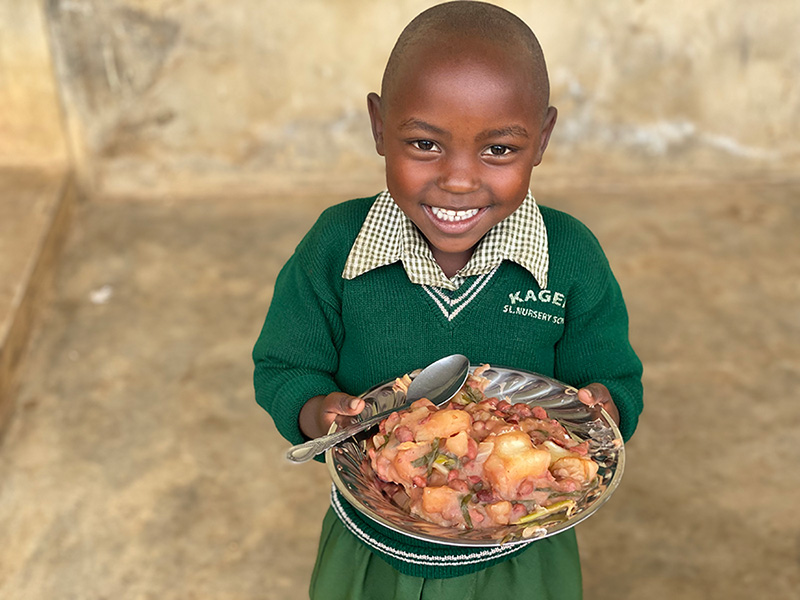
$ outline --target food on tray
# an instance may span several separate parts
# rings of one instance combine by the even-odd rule
[[[489,366],[484,364],[471,374],[461,391],[445,406],[438,408],[426,399],[416,401],[406,409],[392,414],[380,424],[380,432],[373,437],[367,455],[387,494],[413,514],[439,525],[464,529],[492,527],[513,524],[533,524],[544,517],[561,512],[571,514],[580,498],[596,483],[598,465],[588,454],[588,442],[574,439],[558,421],[550,418],[542,407],[532,407],[524,403],[512,404],[505,399],[487,398],[484,391],[489,381],[481,375]],[[410,380],[406,377],[396,381],[395,389],[405,390]]]

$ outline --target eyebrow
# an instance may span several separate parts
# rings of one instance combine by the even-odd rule
[[[475,136],[475,141],[480,141],[492,138],[501,137],[519,137],[528,138],[529,135],[526,129],[520,125],[511,125],[503,127],[484,131]],[[450,133],[436,126],[416,118],[410,118],[401,123],[399,128],[402,131],[419,129],[443,137],[451,137]]]
[[[519,137],[528,138],[529,135],[526,129],[520,125],[511,125],[500,128],[484,131],[476,136],[475,140],[480,141],[491,138],[502,137]]]
[[[410,118],[400,124],[400,131],[418,129],[441,136],[450,137],[450,134],[444,130],[422,120],[415,118]]]

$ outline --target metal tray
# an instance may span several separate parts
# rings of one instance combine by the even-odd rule
[[[493,528],[464,530],[444,527],[424,520],[408,513],[382,493],[377,478],[366,456],[367,444],[376,431],[375,427],[327,451],[325,457],[334,486],[348,502],[365,516],[390,529],[423,541],[458,546],[493,546],[522,543],[546,537],[571,528],[597,511],[609,498],[618,486],[624,470],[625,452],[619,429],[604,409],[585,405],[577,399],[577,389],[545,376],[518,369],[492,367],[482,374],[491,381],[485,391],[486,397],[497,397],[513,403],[521,402],[545,408],[549,417],[558,419],[572,436],[580,440],[589,440],[590,456],[600,465],[596,482],[578,502],[576,510],[568,517],[562,514],[526,525],[510,525]],[[356,420],[366,419],[378,412],[405,403],[404,393],[392,391],[393,380],[376,386],[363,394],[367,407]],[[335,423],[330,431],[337,430]]]

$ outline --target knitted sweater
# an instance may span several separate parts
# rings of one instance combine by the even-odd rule
[[[547,289],[541,290],[530,272],[508,260],[488,274],[470,278],[455,292],[411,284],[400,262],[373,270],[347,281],[341,277],[347,257],[374,198],[363,198],[339,204],[325,211],[299,245],[276,279],[274,295],[260,336],[254,349],[256,400],[270,413],[280,433],[292,444],[306,441],[298,426],[299,411],[309,398],[339,390],[354,395],[452,353],[464,354],[473,362],[525,369],[553,377],[579,388],[595,381],[607,386],[619,410],[623,437],[626,441],[633,433],[642,408],[641,365],[628,341],[627,314],[618,284],[598,243],[586,227],[565,213],[540,206],[547,230],[550,258]],[[361,516],[335,493],[333,504],[346,526],[358,536],[358,530],[366,531],[370,540],[359,538],[399,570],[412,575],[431,577],[455,576],[473,571],[514,555],[455,548],[459,556],[473,554],[476,559],[424,564],[402,558],[423,551],[425,555],[445,553],[453,547],[422,543],[398,535]]]

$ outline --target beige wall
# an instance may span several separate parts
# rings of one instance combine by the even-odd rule
[[[62,130],[61,114],[47,34],[47,28],[40,5],[37,0],[0,0],[0,166],[45,166],[65,167],[68,161],[67,148]]]
[[[366,192],[382,182],[381,164],[372,147],[363,97],[378,87],[383,65],[397,34],[409,19],[434,2],[418,0],[99,0],[51,0],[47,12],[73,151],[85,183],[104,195],[224,193],[317,186],[324,181],[329,189],[362,189]],[[800,88],[800,1],[678,0],[673,1],[509,0],[499,3],[523,17],[540,36],[550,66],[554,104],[560,108],[560,119],[541,174],[596,177],[657,169],[687,176],[767,170],[789,172],[800,167]]]

